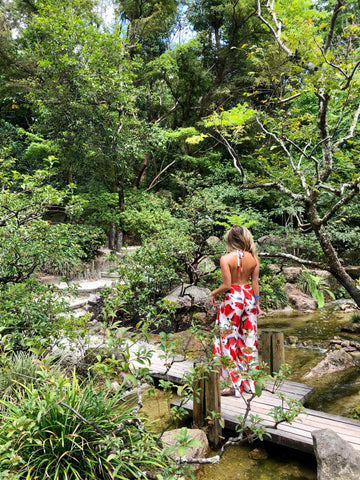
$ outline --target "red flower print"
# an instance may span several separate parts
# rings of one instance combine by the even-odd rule
[[[234,314],[232,318],[232,322],[231,320],[232,325],[239,327],[240,325],[240,320],[241,320],[239,316],[235,313]]]
[[[246,319],[243,324],[243,330],[253,330],[254,326],[252,322],[248,319]]]
[[[225,306],[224,313],[227,317],[233,312],[234,312],[234,308],[233,308],[228,304]]]

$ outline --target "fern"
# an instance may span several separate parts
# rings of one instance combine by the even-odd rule
[[[304,267],[304,269],[300,276],[298,282],[302,290],[307,293],[311,295],[317,302],[319,308],[323,308],[325,301],[324,292],[333,299],[335,299],[335,295],[328,287],[323,277],[318,276],[311,273],[308,269]]]

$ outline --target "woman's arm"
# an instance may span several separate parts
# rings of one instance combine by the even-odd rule
[[[231,286],[231,276],[230,265],[227,259],[226,259],[224,255],[220,260],[220,264],[222,276],[222,279],[223,283],[216,289],[212,292],[211,293],[211,301],[214,306],[216,301],[217,295],[225,292],[229,290]]]
[[[257,315],[259,315],[263,312],[261,312],[260,304],[259,283],[259,275],[260,267],[259,262],[257,259],[257,264],[251,274],[251,282],[253,291],[255,298],[256,303]]]

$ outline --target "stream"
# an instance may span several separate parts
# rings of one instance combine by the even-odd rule
[[[287,312],[277,312],[261,317],[258,322],[259,334],[265,329],[278,329],[283,331],[285,339],[291,336],[296,336],[301,343],[312,341],[312,347],[286,346],[285,351],[285,361],[290,365],[292,373],[290,380],[306,383],[315,387],[315,392],[305,406],[309,408],[339,415],[351,417],[352,409],[360,404],[360,373],[358,368],[335,374],[328,375],[321,378],[313,377],[306,380],[302,377],[325,356],[325,349],[328,340],[337,335],[345,339],[356,339],[354,335],[340,333],[341,326],[350,321],[351,313],[344,313],[341,309],[341,301],[335,301],[328,304],[321,310],[308,314],[293,311]],[[315,457],[267,442],[258,442],[252,445],[246,445],[228,448],[218,465],[202,465],[195,475],[195,480],[316,480],[316,462]],[[166,424],[170,414],[167,398],[165,392],[158,392],[146,409],[158,418],[155,421],[157,430],[162,423]],[[211,456],[217,452],[211,452]]]
[[[296,336],[302,343],[312,341],[313,347],[285,347],[285,361],[290,365],[292,373],[290,379],[315,386],[315,392],[307,403],[306,407],[334,414],[351,417],[352,409],[360,404],[360,373],[358,368],[353,369],[319,378],[315,377],[304,380],[303,376],[325,356],[325,350],[326,342],[337,335],[345,339],[355,339],[354,335],[344,334],[340,332],[342,325],[350,321],[351,313],[344,313],[341,309],[341,300],[328,303],[323,309],[307,315],[301,312],[279,312],[261,317],[258,322],[259,333],[265,329],[278,329],[283,331],[285,339],[291,336]],[[225,453],[218,465],[202,466],[196,474],[196,480],[233,480],[237,479],[246,480],[316,480],[316,462],[314,456],[309,455],[265,442],[256,444],[229,448]]]

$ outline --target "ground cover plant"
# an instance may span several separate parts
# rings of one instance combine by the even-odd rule
[[[124,385],[115,393],[89,379],[81,386],[74,371],[69,377],[53,370],[49,374],[44,368],[39,374],[42,383],[24,385],[22,389],[14,389],[11,396],[7,396],[1,400],[0,422],[0,470],[1,478],[14,480],[27,479],[77,480],[84,479],[108,480],[113,479],[149,478],[150,473],[161,469],[165,478],[169,478],[173,467],[162,450],[156,443],[154,435],[147,432],[137,412],[137,398],[127,393]]]

